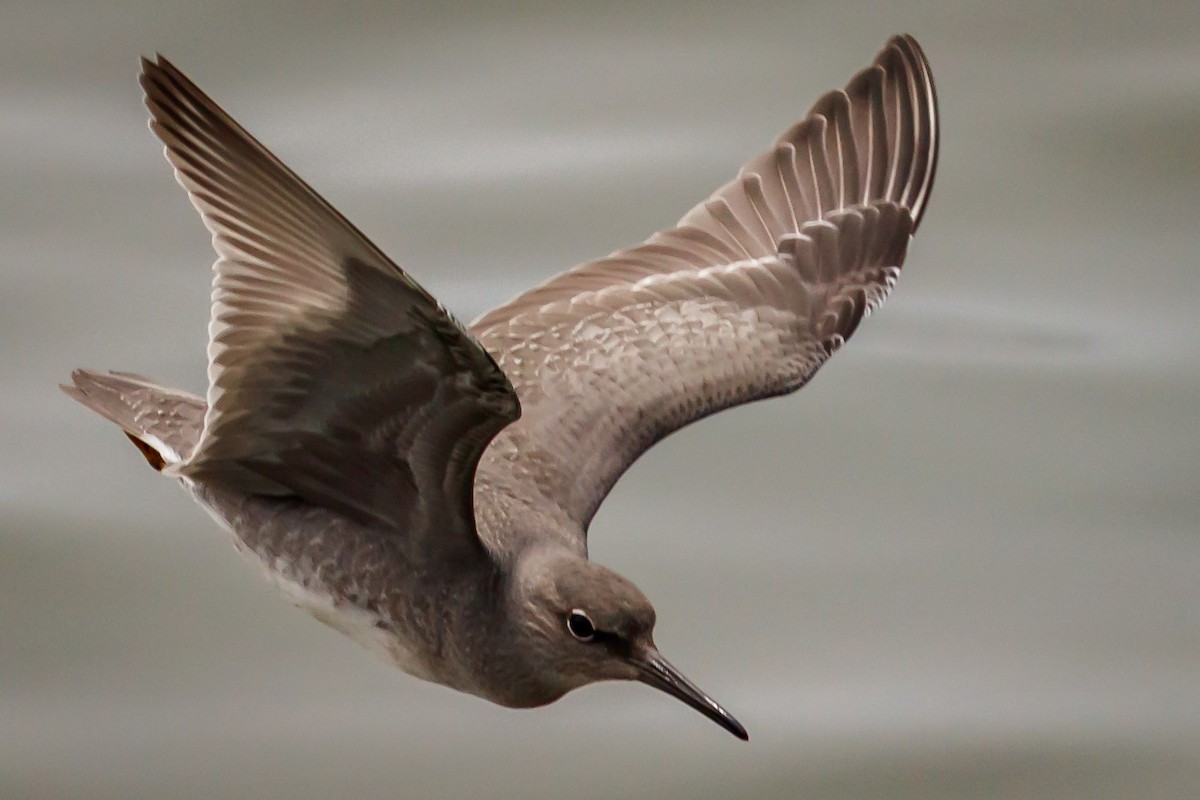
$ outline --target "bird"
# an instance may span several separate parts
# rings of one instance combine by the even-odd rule
[[[465,326],[351,223],[164,57],[143,58],[140,80],[152,130],[206,227],[216,252],[207,349],[207,390],[203,398],[127,372],[76,369],[62,390],[119,427],[155,470],[178,483],[233,535],[234,544],[292,603],[414,676],[513,708],[541,707],[584,685],[607,680],[639,681],[674,696],[745,741],[746,727],[662,656],[654,641],[656,609],[633,582],[588,558],[588,524],[616,481],[644,451],[676,429],[726,408],[801,389],[892,290],[933,186],[940,138],[936,91],[927,58],[913,36],[897,35],[843,87],[822,95],[805,116],[676,224],[636,245],[563,271]]]

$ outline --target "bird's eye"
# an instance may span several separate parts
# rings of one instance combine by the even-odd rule
[[[569,614],[567,620],[567,627],[570,633],[578,640],[582,642],[590,642],[595,638],[596,632],[593,624],[589,617],[582,610],[574,609]]]

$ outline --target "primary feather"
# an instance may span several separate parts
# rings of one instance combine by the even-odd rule
[[[522,419],[504,430],[483,455],[481,474],[518,474],[584,529],[613,484],[641,453],[667,434],[699,418],[734,405],[799,389],[853,332],[864,314],[880,304],[895,283],[908,241],[922,217],[932,183],[938,152],[936,96],[927,59],[911,36],[897,36],[843,89],[828,93],[768,151],[750,160],[736,178],[686,214],[676,227],[653,235],[642,244],[573,268],[483,316],[470,327],[513,383],[525,413]]]

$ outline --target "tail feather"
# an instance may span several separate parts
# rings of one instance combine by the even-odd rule
[[[189,393],[160,386],[138,375],[122,372],[100,372],[78,369],[72,373],[72,384],[63,384],[59,387],[69,396],[122,428],[151,466],[160,471],[167,466],[182,463],[189,459],[202,432],[206,405],[203,399]]]

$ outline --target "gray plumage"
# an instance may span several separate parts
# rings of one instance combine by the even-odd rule
[[[932,187],[938,146],[936,97],[927,61],[913,38],[901,35],[844,88],[823,96],[805,118],[675,226],[637,246],[571,269],[488,313],[466,329],[353,226],[166,60],[144,61],[142,78],[153,129],[211,235],[216,252],[207,393],[203,399],[124,373],[75,372],[65,392],[120,426],[156,468],[182,482],[296,603],[416,675],[510,706],[541,705],[596,679],[637,679],[676,695],[744,738],[744,728],[660,657],[653,644],[654,608],[629,581],[587,560],[587,525],[615,481],[651,444],[688,423],[730,406],[799,389],[891,290]]]

